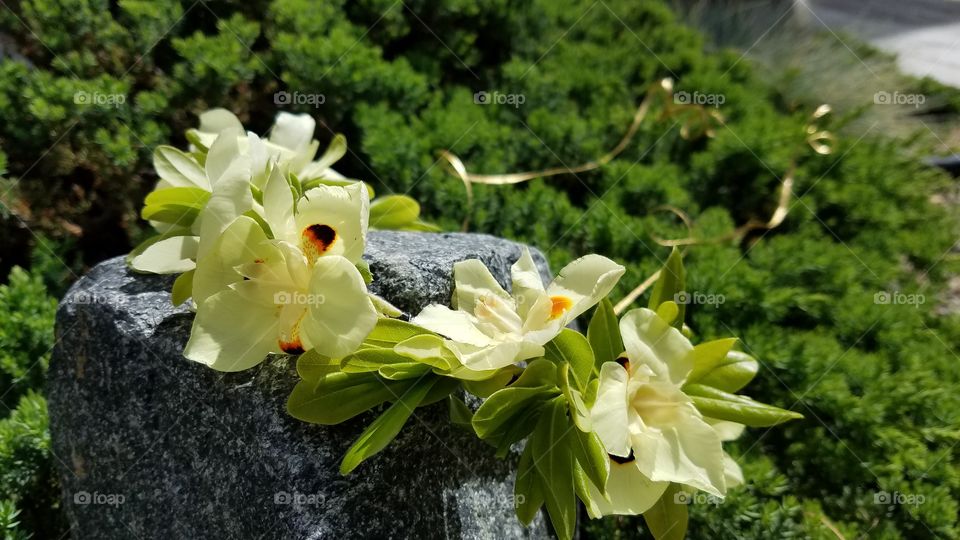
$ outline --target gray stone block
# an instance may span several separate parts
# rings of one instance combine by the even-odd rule
[[[100,264],[70,289],[57,312],[57,341],[50,368],[48,392],[53,448],[61,472],[65,507],[75,538],[317,539],[322,538],[548,538],[542,516],[528,529],[518,524],[513,507],[513,460],[497,460],[489,446],[449,424],[445,403],[419,409],[395,442],[348,477],[339,476],[338,465],[345,451],[375,415],[368,413],[338,426],[318,426],[300,422],[286,415],[285,402],[297,379],[293,361],[286,357],[271,358],[259,366],[241,373],[222,374],[185,359],[182,354],[193,316],[186,307],[173,308],[169,293],[173,278],[133,274],[119,257]],[[518,244],[486,235],[371,232],[366,256],[376,279],[371,289],[412,314],[428,303],[450,301],[452,263],[469,257],[483,260],[502,284],[509,286],[509,266],[521,255]],[[541,253],[534,254],[546,279],[550,274]]]

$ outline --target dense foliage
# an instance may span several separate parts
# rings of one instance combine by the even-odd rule
[[[278,108],[315,115],[322,144],[343,131],[353,150],[338,167],[344,174],[369,181],[380,192],[408,192],[423,204],[426,217],[455,230],[466,213],[463,186],[438,163],[436,151],[449,147],[475,172],[503,172],[579,164],[602,154],[619,141],[649,83],[674,76],[679,90],[723,95],[723,123],[712,139],[685,140],[672,120],[646,121],[622,156],[600,170],[508,187],[476,186],[470,229],[528,241],[546,251],[555,269],[588,251],[605,254],[628,267],[615,299],[656,270],[668,252],[650,237],[686,234],[658,206],[673,205],[693,216],[698,238],[719,236],[752,219],[766,220],[775,206],[779,181],[796,159],[796,197],[784,224],[767,234],[691,247],[686,257],[691,291],[725,298],[722,304],[688,306],[690,326],[705,339],[738,334],[763,366],[746,393],[763,401],[800,411],[807,419],[771,431],[751,429],[732,449],[748,481],[721,505],[691,504],[692,538],[848,537],[915,538],[960,536],[960,457],[960,371],[953,346],[960,338],[960,319],[938,309],[954,264],[949,252],[958,230],[944,201],[953,200],[948,179],[907,157],[901,142],[829,126],[840,134],[830,157],[815,155],[806,145],[804,128],[816,98],[802,101],[762,82],[737,52],[702,54],[703,42],[658,2],[461,0],[314,2],[304,0],[198,3],[169,0],[26,0],[0,13],[11,53],[0,61],[0,164],[9,174],[0,184],[0,271],[30,263],[29,245],[45,256],[31,276],[16,270],[0,294],[0,365],[4,410],[0,426],[0,522],[11,535],[60,527],[42,397],[35,393],[52,340],[52,306],[38,276],[59,287],[70,274],[49,260],[94,262],[124,252],[145,233],[134,213],[154,183],[148,156],[158,143],[185,144],[180,135],[207,107],[226,106],[258,133],[270,125]],[[631,538],[646,535],[638,518],[587,523],[587,537]],[[477,91],[524,96],[523,105],[474,104]],[[323,94],[323,105],[276,105],[279,90],[296,97]],[[865,106],[880,88],[863,90]]]

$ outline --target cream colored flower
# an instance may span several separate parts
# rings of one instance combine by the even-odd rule
[[[705,419],[681,388],[693,367],[693,346],[685,336],[649,309],[637,309],[626,314],[619,324],[626,351],[618,361],[602,364],[597,399],[591,410],[592,427],[610,454],[611,466],[605,497],[594,491],[595,508],[590,513],[609,514],[641,514],[655,504],[671,482],[701,490],[716,496],[724,496],[728,487],[743,480],[739,468],[722,450],[722,441],[740,434],[742,426],[728,422],[719,422]]]
[[[455,310],[439,305],[429,305],[412,322],[448,338],[444,343],[468,370],[481,372],[496,370],[518,362],[542,356],[545,344],[552,340],[565,326],[608,294],[626,270],[618,264],[600,255],[589,255],[576,260],[560,271],[556,279],[545,288],[539,273],[528,250],[524,248],[521,258],[512,267],[513,295],[507,293],[479,260],[461,261],[454,266],[455,292],[454,298]]]

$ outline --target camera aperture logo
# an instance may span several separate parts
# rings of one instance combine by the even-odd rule
[[[509,105],[518,108],[525,103],[526,99],[524,94],[506,94],[495,91],[490,92],[486,91],[478,91],[473,95],[474,104],[483,105],[488,105],[492,104],[501,105]]]
[[[125,503],[125,497],[123,494],[115,493],[105,493],[95,492],[91,493],[86,491],[78,491],[73,495],[74,504],[79,505],[96,505],[117,507]]]
[[[317,493],[306,493],[281,491],[274,494],[274,505],[281,505],[306,506],[323,506],[325,502],[325,495]]]
[[[274,104],[278,106],[303,105],[311,106],[317,108],[325,103],[326,99],[324,94],[316,93],[302,93],[298,91],[291,92],[283,91],[279,91],[274,94]]]

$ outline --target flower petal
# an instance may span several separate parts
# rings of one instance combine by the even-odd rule
[[[605,362],[601,367],[598,392],[595,403],[591,411],[591,419],[593,430],[600,439],[609,454],[627,458],[631,452],[628,421],[628,372],[616,362]]]
[[[456,342],[481,347],[491,344],[491,338],[479,330],[475,324],[471,315],[462,311],[456,311],[438,304],[427,305],[417,316],[415,316],[410,322],[446,337]]]
[[[733,459],[730,455],[724,452],[723,457],[724,472],[726,487],[730,489],[741,485],[745,482],[742,470],[738,464]]]
[[[378,317],[375,309],[367,294],[367,290],[362,276],[353,263],[345,258],[333,256],[320,258],[315,264],[307,295],[322,295],[322,300],[310,303],[307,316],[303,322],[302,329],[318,353],[331,358],[339,358],[356,351],[375,325]]]
[[[726,489],[721,441],[715,430],[702,419],[701,415],[682,393],[677,389],[675,401],[677,408],[670,412],[671,422],[634,431],[631,437],[632,446],[637,456],[643,456],[638,462],[641,471],[652,480],[685,484],[718,496],[724,496]],[[681,404],[676,401],[687,400]]]
[[[226,289],[208,298],[200,304],[184,354],[188,359],[202,363],[216,370],[230,372],[247,369],[261,363],[268,353],[277,350],[278,325],[274,307],[249,303],[237,290]]]
[[[520,316],[525,319],[530,310],[544,294],[545,289],[539,271],[534,262],[528,248],[523,245],[521,256],[511,268],[512,286],[512,294],[517,304],[517,311]]]
[[[610,292],[625,272],[624,267],[605,257],[591,253],[572,262],[562,269],[554,280],[547,288],[547,292],[551,297],[566,299],[561,304],[566,322],[572,320],[597,303]]]
[[[693,363],[692,356],[693,346],[687,338],[661,318],[654,311],[644,308],[629,311],[621,320],[620,328],[627,355],[630,359],[632,372],[641,366],[649,366],[659,381],[668,381],[681,386],[692,369]]]
[[[314,119],[308,114],[294,114],[281,111],[277,116],[268,138],[271,143],[293,150],[299,150],[308,147],[312,141],[316,123]]]
[[[247,216],[240,216],[216,240],[215,245],[198,266],[194,277],[193,292],[194,301],[199,305],[207,298],[217,293],[232,284],[242,281],[244,277],[237,269],[254,264],[275,265],[284,263],[282,253],[271,244],[257,222]]]
[[[200,242],[197,256],[201,258],[213,248],[217,239],[229,225],[246,212],[252,209],[254,204],[249,182],[249,166],[242,160],[236,160],[225,172],[214,186],[210,198],[198,217]]]
[[[449,341],[445,344],[457,357],[464,366],[473,371],[486,371],[499,369],[530,358],[533,356],[523,357],[523,353],[534,353],[521,342],[501,342],[482,347]],[[541,347],[540,355],[544,354]]]
[[[211,186],[204,170],[193,157],[171,146],[159,146],[153,153],[153,165],[162,182],[171,187],[197,187],[209,191]]]
[[[241,153],[240,138],[246,138],[246,134],[243,130],[229,129],[220,133],[207,152],[205,163],[205,171],[210,184],[214,186],[223,179],[225,174],[230,171],[236,174],[238,169],[246,174],[247,181],[249,180],[251,163],[250,157]]]
[[[280,167],[274,164],[270,168],[267,181],[263,189],[263,216],[270,228],[275,239],[287,241],[295,244],[299,241],[297,228],[294,216],[294,196],[286,176],[282,171]]]
[[[591,483],[591,498],[596,505],[601,515],[638,515],[647,511],[659,500],[669,485],[669,482],[652,481],[640,471],[637,460],[621,463],[611,459],[610,464],[610,471],[606,486],[606,500]],[[601,517],[590,515],[594,518]]]
[[[454,308],[471,313],[475,312],[477,300],[487,295],[493,295],[513,304],[513,299],[500,285],[491,274],[489,270],[480,260],[474,259],[463,260],[454,264],[455,293],[453,298]]]
[[[361,182],[347,186],[329,186],[323,185],[310,189],[299,202],[295,219],[297,242],[311,262],[322,256],[341,255],[354,264],[360,260],[364,251],[368,225],[369,207],[369,195]]]
[[[138,271],[160,274],[179,273],[188,271],[196,267],[194,260],[197,255],[199,239],[195,236],[185,235],[187,236],[175,236],[160,240],[149,246],[141,253],[131,259],[131,266]]]

